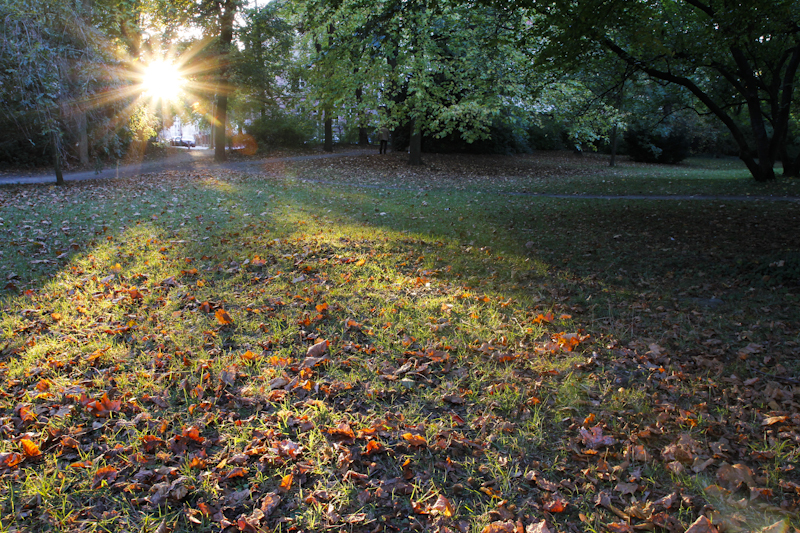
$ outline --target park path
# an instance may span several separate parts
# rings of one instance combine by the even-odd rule
[[[124,178],[147,173],[156,173],[166,171],[180,171],[203,170],[218,168],[234,170],[252,171],[265,163],[296,161],[375,154],[376,150],[368,149],[350,150],[346,151],[295,156],[278,157],[255,160],[231,161],[223,163],[216,163],[213,158],[214,154],[213,150],[202,148],[190,149],[179,148],[165,158],[154,161],[145,161],[106,168],[98,172],[92,171],[64,172],[64,178],[66,182],[99,179],[109,179]],[[0,174],[0,185],[41,184],[55,184],[55,176],[52,170],[48,172],[40,171],[29,174],[22,173],[12,174]]]
[[[373,148],[294,156],[290,156],[216,163],[213,158],[213,151],[205,148],[196,148],[189,150],[179,149],[165,158],[155,161],[147,161],[104,169],[100,172],[88,171],[73,172],[64,174],[65,181],[79,181],[95,179],[112,179],[129,177],[145,173],[154,173],[168,171],[210,170],[216,168],[249,172],[257,172],[261,166],[268,163],[298,161],[343,157],[376,155]],[[800,203],[800,197],[793,196],[739,195],[606,195],[579,193],[569,194],[526,192],[496,191],[485,190],[480,193],[510,196],[521,196],[566,199],[683,201],[751,201]],[[0,185],[41,184],[55,184],[55,177],[52,173],[22,174],[0,174]],[[405,190],[406,188],[363,184],[351,184],[356,188],[367,188]],[[305,179],[304,182],[317,183],[323,185],[349,185],[345,183]]]

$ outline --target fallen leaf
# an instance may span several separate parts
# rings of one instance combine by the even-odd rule
[[[639,488],[638,483],[633,483],[621,482],[616,485],[614,490],[618,492],[622,495],[628,494],[633,495]]]
[[[107,483],[113,482],[115,480],[118,473],[118,470],[111,466],[106,466],[98,469],[95,473],[92,483],[91,488],[96,489],[100,487],[104,482]]]
[[[525,529],[525,533],[551,533],[546,523],[543,519],[542,521],[536,523],[528,524]]]
[[[215,317],[218,322],[222,325],[228,325],[233,324],[233,321],[229,314],[223,309],[220,308],[215,311]]]
[[[407,432],[401,435],[402,438],[412,446],[426,446],[427,442],[424,437]]]
[[[718,533],[717,528],[704,516],[700,516],[684,533]]]
[[[449,500],[443,496],[439,495],[436,502],[429,510],[429,514],[434,515],[440,514],[445,517],[452,517],[453,513],[453,509],[451,504]]]
[[[782,520],[760,530],[759,533],[788,533],[789,529],[789,520],[790,519],[786,518]]]
[[[41,456],[42,454],[37,444],[30,440],[26,438],[22,438],[20,441],[24,454],[28,458],[35,458]]]
[[[481,533],[516,533],[516,526],[515,522],[511,521],[495,521],[485,526]]]
[[[320,357],[326,351],[329,344],[327,340],[321,340],[312,346],[308,348],[306,356],[309,357]]]
[[[598,425],[587,429],[581,427],[579,431],[584,445],[591,449],[607,446],[611,446],[616,443],[616,440],[610,436],[603,435],[602,426]]]
[[[543,507],[546,511],[554,513],[560,513],[565,511],[567,504],[567,502],[557,494],[554,494],[552,499],[544,503]]]
[[[734,491],[738,489],[743,485],[750,487],[756,486],[752,476],[753,474],[751,469],[745,465],[739,463],[734,465],[723,463],[717,471],[717,478],[721,485],[729,490]]]

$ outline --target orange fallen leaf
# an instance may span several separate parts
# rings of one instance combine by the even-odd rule
[[[248,350],[243,354],[241,355],[241,359],[244,361],[255,361],[257,358],[256,354],[249,350]]]
[[[367,444],[364,454],[369,456],[384,451],[384,446],[379,442],[374,440],[370,440]]]
[[[481,533],[516,533],[517,529],[515,522],[511,521],[495,521],[485,526]]]
[[[425,438],[419,435],[415,435],[409,432],[408,432],[401,435],[401,437],[411,445],[414,446],[426,446],[427,442]]]
[[[293,482],[293,478],[294,478],[293,474],[288,474],[283,476],[281,481],[279,485],[279,490],[284,492],[288,492],[291,488]]]
[[[554,495],[553,499],[543,504],[543,508],[548,511],[554,513],[559,513],[564,512],[566,508],[567,502],[557,495]]]
[[[91,487],[92,489],[96,489],[102,486],[104,482],[107,483],[113,482],[115,480],[118,473],[117,469],[111,466],[105,466],[107,467],[102,467],[97,470],[93,479]]]
[[[30,440],[26,438],[21,438],[20,443],[24,453],[27,458],[35,458],[41,456],[42,454],[37,444]]]
[[[0,454],[0,466],[7,468],[12,468],[16,466],[23,461],[23,455],[15,452],[11,452],[9,453],[4,453]]]
[[[229,314],[223,309],[218,309],[215,313],[215,317],[218,322],[222,325],[228,325],[233,324],[233,321]]]

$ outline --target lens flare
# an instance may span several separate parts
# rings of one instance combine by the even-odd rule
[[[175,64],[161,60],[150,63],[145,69],[142,81],[142,86],[144,94],[158,100],[167,101],[173,101],[178,98],[186,81]]]

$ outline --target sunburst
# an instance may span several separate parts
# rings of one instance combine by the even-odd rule
[[[157,60],[151,62],[145,67],[141,84],[143,90],[143,94],[157,100],[173,102],[179,98],[187,81],[177,65],[169,60]]]

